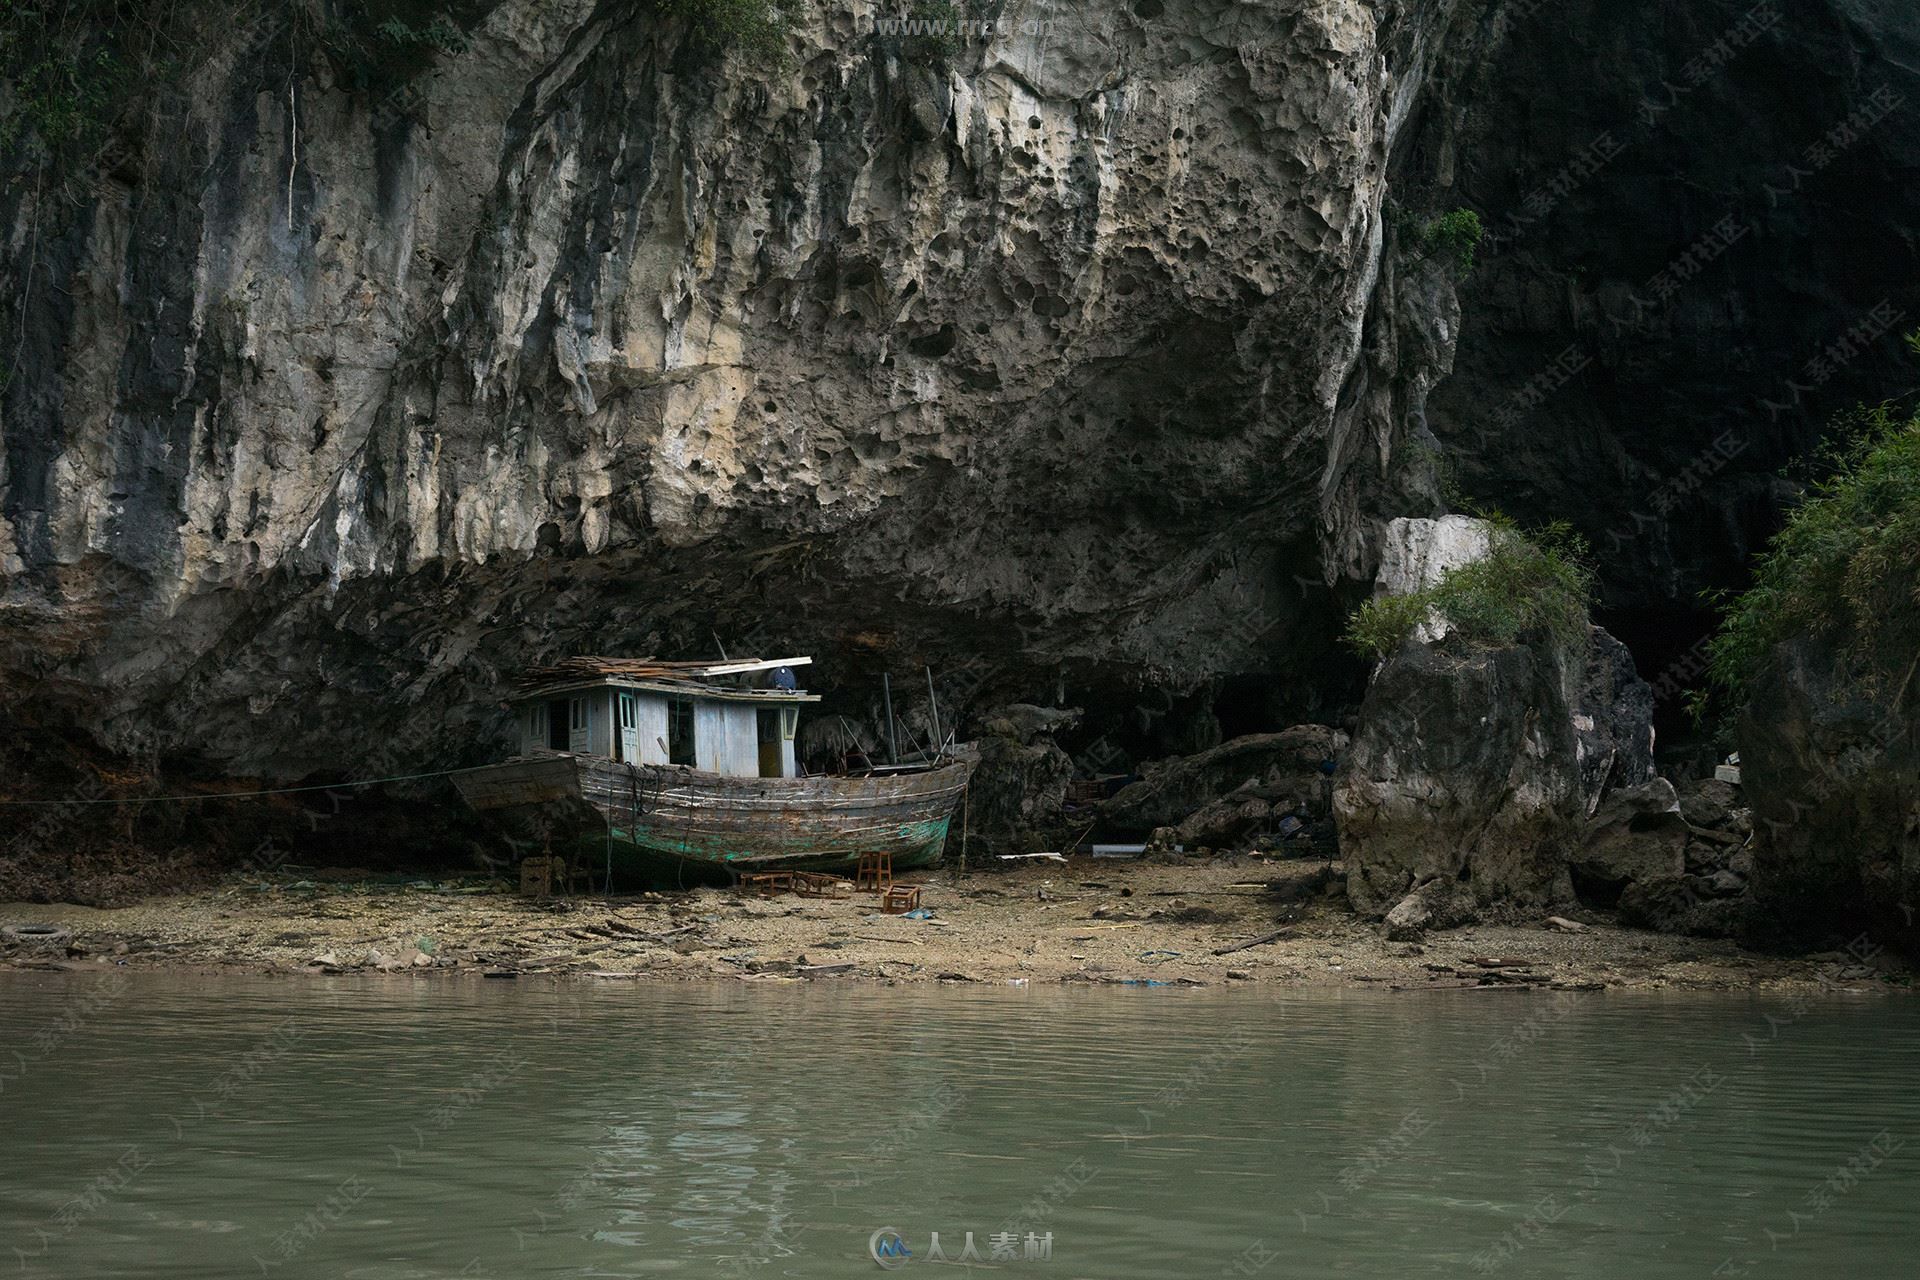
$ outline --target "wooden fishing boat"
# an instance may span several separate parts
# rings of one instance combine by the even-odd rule
[[[888,853],[895,868],[921,867],[939,859],[973,767],[972,751],[950,743],[918,763],[869,767],[846,773],[802,775],[793,752],[798,707],[818,699],[796,688],[791,669],[807,658],[674,665],[640,660],[582,659],[535,674],[517,702],[523,751],[508,762],[454,773],[453,784],[471,807],[502,817],[556,851],[566,847],[595,869],[628,883],[687,878],[685,873],[851,869],[863,854]],[[738,681],[758,677],[760,688]]]

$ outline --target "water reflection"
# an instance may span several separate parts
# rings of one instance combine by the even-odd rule
[[[1422,996],[740,986],[573,986],[130,979],[113,992],[73,976],[11,975],[0,986],[0,1017],[13,1059],[0,1082],[0,1232],[26,1275],[356,1277],[694,1275],[826,1277],[871,1269],[869,1235],[893,1225],[922,1261],[934,1231],[951,1259],[970,1231],[983,1262],[1063,1276],[1142,1277],[1242,1274],[1414,1277],[1504,1272],[1517,1277],[1905,1274],[1910,1253],[1920,1016],[1906,999],[1835,1001],[1801,1009],[1732,997],[1435,993]],[[1049,1262],[1023,1256],[1044,1238]]]

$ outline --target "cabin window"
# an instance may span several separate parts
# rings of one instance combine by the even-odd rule
[[[543,742],[547,737],[546,708],[542,705],[536,704],[528,707],[527,720],[527,737],[536,742]]]
[[[668,703],[668,736],[669,764],[692,766],[696,764],[694,705],[691,699],[671,699]]]
[[[621,729],[628,730],[637,728],[637,706],[634,697],[629,694],[622,694],[619,698],[619,722]]]
[[[575,731],[585,731],[588,726],[588,708],[586,699],[582,697],[570,699],[570,728]]]
[[[798,707],[784,707],[779,710],[779,718],[780,736],[783,741],[792,741],[795,737],[797,723]]]

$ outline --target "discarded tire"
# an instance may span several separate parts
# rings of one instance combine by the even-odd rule
[[[15,946],[43,948],[63,947],[71,937],[71,931],[63,926],[44,924],[17,924],[0,926],[0,939]]]

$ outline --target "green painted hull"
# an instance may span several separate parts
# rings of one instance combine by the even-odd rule
[[[605,832],[581,835],[574,848],[579,861],[590,870],[596,885],[609,870],[615,887],[649,888],[728,883],[740,872],[771,869],[839,872],[851,877],[860,855],[856,852],[819,854],[801,853],[788,858],[770,859],[758,850],[688,851],[666,838],[641,830],[638,840],[627,830],[609,827]],[[916,841],[893,853],[892,865],[896,871],[928,867],[940,861],[951,819],[939,819],[916,831],[902,833],[902,839]]]
[[[742,872],[768,870],[852,870],[863,854],[886,853],[897,870],[925,866],[939,860],[972,768],[970,757],[932,769],[862,777],[736,778],[673,766],[627,764],[594,757],[556,754],[455,774],[454,783],[476,808],[539,812],[549,835],[571,843],[582,861],[621,884],[682,884],[725,879]]]

